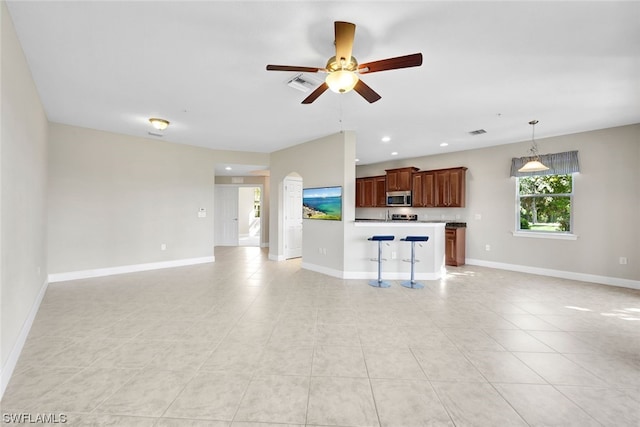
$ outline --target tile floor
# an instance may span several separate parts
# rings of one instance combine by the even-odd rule
[[[31,414],[31,420],[50,414],[65,415],[66,425],[283,427],[290,426],[640,426],[640,291],[470,266],[451,268],[445,280],[427,282],[424,290],[404,289],[396,281],[390,289],[373,289],[363,280],[341,280],[300,269],[300,261],[268,262],[265,249],[241,247],[216,249],[216,263],[54,284],[50,285],[2,403],[3,423],[17,414]]]

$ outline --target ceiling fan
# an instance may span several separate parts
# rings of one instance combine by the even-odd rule
[[[313,102],[328,89],[338,93],[344,93],[353,89],[370,103],[378,101],[382,97],[361,80],[357,75],[381,71],[420,66],[422,62],[422,54],[420,53],[374,61],[358,65],[356,58],[351,56],[355,33],[355,24],[347,22],[337,21],[334,23],[335,29],[335,41],[336,55],[330,58],[324,68],[278,65],[267,65],[266,69],[270,71],[292,71],[312,73],[328,73],[325,81],[312,92],[308,97],[303,100],[301,104],[309,104]]]

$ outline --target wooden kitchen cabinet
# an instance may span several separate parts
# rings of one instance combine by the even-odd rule
[[[386,191],[410,191],[412,186],[412,177],[413,173],[418,171],[418,168],[412,167],[407,167],[403,168],[392,169],[386,170]]]
[[[461,167],[434,171],[435,175],[435,207],[465,207],[466,181],[466,172],[467,168]]]
[[[364,193],[364,189],[363,191],[364,184],[364,180],[361,178],[356,178],[355,187],[355,203],[356,207],[362,207],[364,200],[363,201]]]
[[[375,176],[377,177],[356,178],[356,207],[373,207],[386,206],[386,187],[385,176]]]
[[[458,227],[456,228],[445,228],[445,264],[451,266],[460,266],[465,264],[465,251],[466,229],[463,227]]]
[[[373,201],[374,207],[382,207],[386,206],[386,176],[376,176],[378,177],[373,177],[373,181],[374,193]]]
[[[415,172],[412,177],[413,181],[412,203],[412,207],[435,207],[434,173],[429,171],[424,172]]]

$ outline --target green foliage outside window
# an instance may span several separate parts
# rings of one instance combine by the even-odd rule
[[[566,175],[554,175],[523,177],[518,178],[519,194],[520,230],[551,232],[571,232],[571,207],[573,188],[572,174]]]

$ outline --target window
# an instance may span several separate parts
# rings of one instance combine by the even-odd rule
[[[573,192],[573,177],[571,173],[561,175],[552,175],[517,177],[517,184],[518,192],[517,197],[519,212],[518,224],[516,230],[557,233],[570,233],[572,229],[571,225]]]
[[[516,177],[516,203],[515,234],[521,236],[568,238],[574,239],[572,218],[573,214],[574,180],[575,174],[579,172],[578,155],[578,151],[540,155],[540,161],[550,169],[542,172],[525,173],[519,172],[519,168],[531,158],[525,157],[512,159],[511,176]]]

